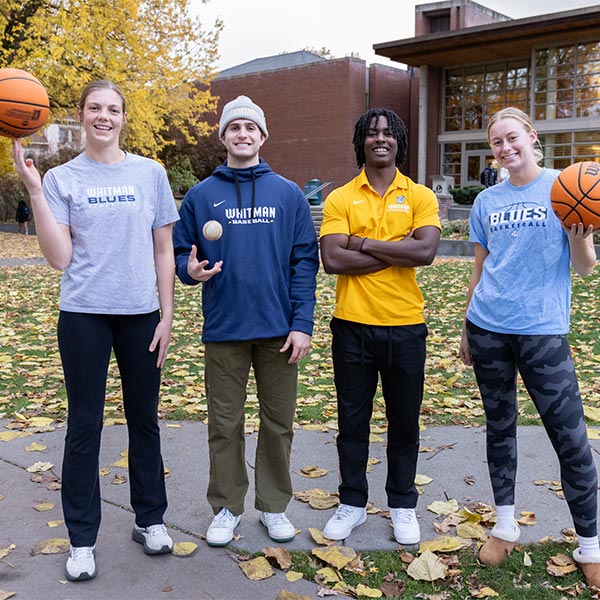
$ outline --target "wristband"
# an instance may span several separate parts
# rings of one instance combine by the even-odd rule
[[[361,243],[359,247],[359,252],[363,252],[363,247],[365,242],[367,238],[363,238]]]

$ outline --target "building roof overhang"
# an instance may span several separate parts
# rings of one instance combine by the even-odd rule
[[[413,67],[420,67],[424,65],[435,67],[448,67],[482,62],[486,63],[528,57],[534,47],[590,40],[600,40],[600,7],[596,6],[575,10],[472,27],[454,31],[432,34],[406,39],[375,44],[373,47],[376,54]]]

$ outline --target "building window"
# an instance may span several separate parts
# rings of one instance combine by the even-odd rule
[[[446,32],[450,31],[450,13],[438,15],[433,16],[429,16],[430,33],[435,33]]]
[[[445,150],[443,154],[443,162],[442,171],[444,175],[454,176],[455,183],[461,181],[461,168],[462,146],[460,143],[453,143],[451,144],[445,144]]]
[[[441,153],[442,174],[454,176],[456,186],[477,185],[477,169],[489,160],[490,152],[486,142],[486,130],[489,117],[503,107],[514,106],[533,116],[533,121],[545,122],[539,137],[544,150],[544,167],[562,169],[575,162],[586,161],[600,162],[600,131],[597,126],[600,115],[600,40],[570,45],[534,49],[532,67],[527,59],[461,67],[446,70],[445,74]]]
[[[535,51],[535,69],[534,114],[536,120],[547,120],[576,117],[580,118],[600,116],[600,42],[592,42],[568,46],[561,46],[539,49]]]
[[[498,110],[509,105],[528,111],[530,79],[528,61],[522,60],[453,69],[446,72],[443,132],[485,129],[489,116]]]
[[[574,162],[591,161],[600,162],[600,130],[590,131],[564,132],[540,135],[539,137],[544,151],[544,165],[552,168],[563,169]]]

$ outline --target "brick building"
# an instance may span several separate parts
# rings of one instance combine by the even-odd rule
[[[333,183],[323,190],[323,198],[334,188],[347,182],[358,173],[352,141],[354,124],[367,108],[385,106],[396,111],[408,125],[417,113],[417,105],[411,106],[410,98],[416,103],[418,96],[412,89],[416,84],[411,71],[375,64],[368,67],[363,59],[349,58],[328,60],[305,51],[258,59],[223,71],[212,83],[212,93],[220,98],[217,114],[220,115],[224,104],[241,94],[247,95],[265,111],[270,136],[261,151],[261,155],[273,169],[302,186],[313,179]],[[416,152],[405,166],[409,176]]]
[[[409,158],[401,170],[414,180],[435,188],[433,179],[445,175],[454,186],[477,185],[482,168],[493,158],[486,140],[487,118],[497,110],[513,104],[533,117],[545,151],[545,166],[559,168],[580,160],[600,160],[600,10],[598,6],[515,20],[470,0],[445,0],[415,6],[415,38],[374,44],[375,53],[398,63],[398,68],[366,63],[354,58],[328,60],[305,51],[260,59],[223,71],[213,82],[213,94],[220,96],[219,114],[224,103],[243,92],[265,108],[270,136],[261,153],[273,168],[302,185],[311,179],[334,182],[335,187],[347,181],[357,173],[351,141],[355,121],[367,108],[382,106],[394,109],[409,128]]]

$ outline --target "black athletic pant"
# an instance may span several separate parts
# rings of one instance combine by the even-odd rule
[[[338,416],[338,428],[337,443],[341,480],[339,488],[340,501],[351,506],[365,507],[368,499],[368,488],[366,472],[369,451],[370,424],[373,408],[373,401],[380,376],[388,423],[387,444],[387,469],[386,492],[389,508],[415,508],[418,495],[414,482],[419,448],[419,416],[424,384],[425,346],[427,331],[425,324],[389,327],[365,325],[333,318],[331,322],[334,377],[337,394]]]
[[[106,383],[111,350],[114,350],[121,377],[123,401],[129,436],[128,456],[131,502],[138,525],[142,527],[162,523],[167,505],[157,412],[160,382],[160,369],[156,367],[157,353],[148,351],[159,317],[159,312],[137,315],[107,315],[76,313],[60,311],[58,325],[58,339],[68,399],[68,418],[62,469],[62,500],[64,516],[72,546],[91,546],[95,544],[101,518],[101,505],[99,482],[99,455],[105,399]]]
[[[595,536],[597,532],[597,472],[588,440],[581,398],[567,337],[563,335],[515,335],[490,332],[467,321],[467,335],[475,373],[486,413],[488,465],[496,506],[515,505],[515,482],[517,466],[517,424],[518,410],[516,386],[518,372],[541,418],[542,422],[560,462],[560,474],[564,494],[578,534],[585,537]]]

